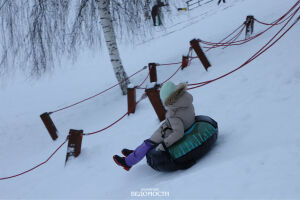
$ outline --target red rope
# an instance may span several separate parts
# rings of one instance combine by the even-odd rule
[[[224,46],[222,47],[233,46],[237,46],[242,45],[253,40],[258,37],[262,35],[273,27],[274,26],[271,26],[269,27],[265,30],[259,33],[258,34],[251,37],[247,39],[235,41],[230,43],[226,43],[214,44],[212,44],[216,46],[214,47],[220,47]],[[207,45],[211,45],[210,42],[202,41],[201,42]]]
[[[43,162],[30,169],[18,174],[12,176],[0,178],[0,180],[4,180],[14,178],[27,173],[34,170],[35,169],[47,163],[58,151],[68,140],[68,136],[66,139],[54,152]]]
[[[97,131],[92,132],[88,133],[83,133],[83,136],[87,136],[97,134],[95,133],[99,133],[111,127],[121,121],[129,112],[128,110],[126,113],[117,120],[104,128]],[[144,99],[142,98],[137,102],[136,103],[132,108],[134,107]]]
[[[134,76],[142,71],[146,69],[145,66],[144,68],[138,71],[122,81],[102,91],[92,96],[82,100],[78,102],[62,108],[54,111],[50,112],[50,114],[64,110],[79,104],[91,99],[96,97],[97,96],[98,96],[108,91],[117,86],[126,81],[130,78]]]
[[[67,137],[66,139],[53,153],[43,162],[30,169],[18,174],[12,176],[0,178],[0,180],[4,180],[14,178],[22,175],[34,170],[39,167],[47,163],[58,151],[68,140],[69,138]],[[123,115],[123,116],[113,123],[106,127],[98,131],[97,131],[90,133],[84,133],[83,136],[86,136],[95,134],[105,130],[111,127],[123,119],[129,112]],[[136,106],[143,98],[142,98],[134,105]]]
[[[150,74],[150,71],[148,71],[147,75],[143,82],[136,87],[139,88],[145,83],[145,82],[148,78]]]
[[[219,44],[231,36],[242,27],[246,25],[244,23],[242,24],[236,29],[231,33],[220,41],[217,43]],[[203,48],[208,48],[208,50],[206,51],[208,51],[212,49],[218,47],[214,45],[211,47],[205,47]]]
[[[180,65],[180,66],[168,79],[161,83],[163,84],[170,80],[173,76],[174,77],[181,68],[182,65]]]
[[[273,42],[272,42],[280,33],[287,25],[296,14],[299,11],[300,7],[298,7],[296,11],[290,15],[291,16],[283,21],[289,20],[287,22],[264,46],[251,57],[243,64],[237,68],[217,78],[208,81],[192,84],[188,84],[188,86],[197,85],[197,86],[190,88],[188,88],[189,90],[201,87],[215,81],[227,76],[232,73],[240,69],[251,62],[255,59],[261,55],[275,44],[296,24],[300,17],[298,17],[296,21],[282,34]],[[30,169],[18,174],[12,176],[0,178],[0,180],[4,180],[14,178],[24,174],[28,173],[45,164],[49,161],[68,140],[68,136],[65,141],[43,162]],[[92,98],[99,95],[120,84],[141,71],[145,69],[144,67],[143,69],[137,72],[131,76],[119,83],[93,96],[83,100],[79,102],[58,110],[52,112],[52,113],[57,112],[61,110],[66,109],[70,107]],[[101,132],[111,127],[123,119],[129,112],[127,112],[121,117],[119,119],[108,126],[98,131],[83,134],[84,136],[91,135]],[[182,67],[180,66],[172,76],[164,82],[164,83],[171,79],[179,70]],[[190,61],[195,58],[192,57],[192,53],[190,50]],[[270,24],[271,26],[278,25],[279,20],[276,23]],[[149,73],[146,78],[139,86],[140,86],[145,82],[149,75]],[[180,62],[179,63],[161,64],[164,65],[178,64],[182,62]],[[142,99],[142,98],[134,105],[136,106]],[[299,4],[300,0],[299,0],[296,5]],[[237,38],[240,34],[238,34]],[[242,32],[241,30],[240,33]]]
[[[199,41],[207,45],[212,45],[216,46],[213,48],[220,47],[224,46],[224,47],[228,46],[232,46],[241,45],[246,43],[258,37],[266,32],[272,28],[274,26],[272,26],[263,31],[247,39],[235,41],[230,43],[214,43],[200,40],[202,41]]]
[[[265,25],[272,25],[270,26],[274,25],[278,25],[281,24],[286,21],[289,17],[284,20],[280,22],[280,18],[274,21],[275,22],[268,23],[262,22],[258,20],[255,18],[254,20],[259,23]],[[284,16],[285,16],[293,10],[300,2],[300,0],[298,0],[298,2],[291,8],[290,9]]]
[[[193,55],[193,51],[192,48],[190,48],[188,54],[187,53],[188,57],[188,66],[190,66],[192,60],[194,59],[192,55]],[[198,58],[198,57],[197,56],[197,58]]]
[[[157,64],[157,66],[167,66],[171,65],[182,64],[182,62],[177,62],[173,63],[161,64]],[[192,54],[192,48],[189,48],[189,50],[187,54],[188,57],[190,57],[189,54]]]
[[[237,39],[238,38],[239,38],[242,33],[246,27],[247,26],[243,26],[243,28],[239,31],[241,32],[237,32],[239,33],[233,38],[232,39],[231,41],[228,41],[228,46],[223,47],[223,49],[228,48],[226,47],[231,46],[231,44],[235,42]]]
[[[164,84],[165,83],[175,76],[182,67],[182,65],[180,65],[180,66],[168,79],[161,83]],[[195,58],[192,58],[192,48],[190,48],[188,54],[187,53],[189,60],[188,65],[190,65],[191,61]],[[177,64],[182,64],[182,62],[181,62]]]
[[[179,68],[166,80],[162,82],[162,84],[166,83],[168,81],[177,74],[179,70],[180,70],[182,66],[182,62],[178,62],[176,63],[162,64],[158,64],[161,65],[168,65],[181,64]],[[192,57],[192,48],[189,48],[189,50],[187,54],[187,55],[189,59],[188,65],[190,65],[190,61],[191,62],[193,58]]]
[[[157,66],[167,66],[172,65],[181,64],[181,62],[174,62],[176,63],[172,63],[162,64],[157,64]]]
[[[219,47],[224,46],[223,49],[228,48],[226,47],[232,46],[232,45],[242,33],[246,26],[244,25],[240,31],[232,38],[226,42],[226,46],[224,42],[224,45],[218,44],[214,45],[211,47],[204,47],[209,49],[207,51],[211,50],[211,49]]]
[[[92,135],[103,131],[111,127],[116,124],[120,121],[128,114],[129,114],[129,111],[126,112],[126,113],[117,120],[104,128],[100,130],[88,133],[83,133],[84,136]],[[139,102],[140,103],[143,99],[143,95],[138,102],[135,102],[137,103],[128,110],[130,110],[137,106]],[[146,81],[150,73],[149,71],[148,74],[144,81],[137,87],[139,87]]]
[[[14,178],[22,175],[34,170],[39,167],[47,163],[58,151],[68,140],[68,136],[66,139],[54,152],[43,162],[30,169],[18,174],[12,176],[0,178],[0,180],[4,180]],[[115,122],[110,125],[99,131],[97,131],[92,133],[82,134],[85,135],[91,135],[105,130],[111,127],[125,117],[129,112],[128,112],[125,114],[119,119]],[[146,78],[140,85],[141,85],[145,82],[149,75],[149,72]],[[136,106],[142,99],[142,98],[134,105]]]
[[[194,85],[198,85],[191,88],[188,88],[189,90],[204,86],[205,85],[206,85],[213,82],[225,77],[240,69],[251,62],[262,54],[276,43],[298,22],[296,21],[280,36],[271,44],[270,44],[279,34],[287,25],[296,14],[299,11],[300,7],[291,15],[291,17],[286,23],[266,44],[243,64],[237,68],[217,78],[208,81],[192,84],[187,85],[189,86]]]
[[[111,127],[123,119],[129,112],[129,111],[126,113],[116,121],[104,128],[100,130],[89,133],[85,133],[82,135],[86,136],[95,134],[103,131]]]
[[[292,11],[300,2],[300,0],[298,0],[298,2],[291,7],[285,14],[273,22],[270,27],[258,34],[251,37],[247,39],[235,41],[236,42],[227,43],[229,42],[221,43],[222,42],[217,43],[209,42],[201,40],[199,41],[202,43],[207,45],[211,45],[214,46],[210,48],[214,48],[222,46],[232,46],[241,45],[246,43],[260,36],[272,28],[276,25],[277,25],[284,22],[289,19],[293,14],[293,13],[285,19],[284,19],[288,14],[292,12]]]

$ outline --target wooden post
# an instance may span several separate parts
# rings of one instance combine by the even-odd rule
[[[157,82],[157,76],[156,65],[157,67],[156,63],[150,63],[148,64],[150,75],[150,82]]]
[[[182,56],[182,63],[181,68],[182,70],[187,67],[189,62],[188,58],[190,57],[187,56]]]
[[[250,15],[246,17],[246,21],[245,22],[246,28],[245,39],[249,39],[252,34],[254,30],[254,16]]]
[[[160,121],[166,120],[165,119],[165,117],[166,111],[162,103],[159,94],[159,90],[158,92],[157,86],[154,86],[154,87],[146,89],[145,91],[155,111]]]
[[[53,140],[56,140],[58,138],[56,126],[54,124],[51,118],[50,117],[50,113],[44,112],[46,113],[41,114],[40,117],[42,120],[50,135]]]
[[[128,109],[128,116],[130,113],[134,113],[135,112],[136,102],[136,88],[134,87],[128,87],[127,89],[127,93]]]
[[[69,134],[68,148],[67,151],[66,159],[65,164],[71,156],[76,157],[78,157],[81,151],[81,147],[83,134],[83,130],[78,130],[70,129]]]
[[[199,58],[205,69],[207,72],[207,70],[211,65],[208,60],[204,53],[199,44],[199,41],[195,39],[194,39],[190,41],[190,44],[191,46],[194,50]]]

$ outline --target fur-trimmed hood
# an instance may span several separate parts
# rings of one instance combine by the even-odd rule
[[[173,104],[186,92],[187,84],[183,83],[180,83],[177,87],[175,91],[169,95],[170,96],[166,98],[164,102],[165,106],[169,106]]]

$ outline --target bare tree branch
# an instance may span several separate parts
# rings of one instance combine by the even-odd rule
[[[88,47],[91,48],[98,48],[101,44],[101,38],[104,28],[100,23],[102,20],[100,16],[101,12],[99,8],[100,3],[109,5],[108,9],[110,18],[112,18],[112,22],[114,38],[131,40],[144,37],[150,34],[152,25],[148,17],[152,7],[156,1],[144,0],[76,0],[72,1],[68,0],[0,0],[0,71],[0,75],[14,68],[22,69],[34,76],[40,76],[46,72],[53,69],[59,62],[62,56],[67,54],[71,55],[75,58],[80,49]],[[123,67],[120,61],[117,73],[126,76],[125,71],[119,72]],[[117,48],[116,43],[113,48]]]
[[[0,9],[1,10],[8,1],[9,0],[6,0],[1,4]]]

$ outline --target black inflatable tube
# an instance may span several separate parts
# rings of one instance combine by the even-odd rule
[[[196,162],[198,160],[206,154],[212,147],[216,141],[218,136],[218,125],[216,121],[211,118],[207,116],[200,115],[195,117],[195,121],[198,122],[207,122],[209,123],[216,128],[216,132],[207,140],[200,146],[187,153],[187,154],[177,159],[173,160],[167,151],[157,151],[153,149],[149,152],[148,152],[146,156],[148,165],[152,167],[154,169],[158,171],[175,171],[179,169],[186,169],[194,165]]]

